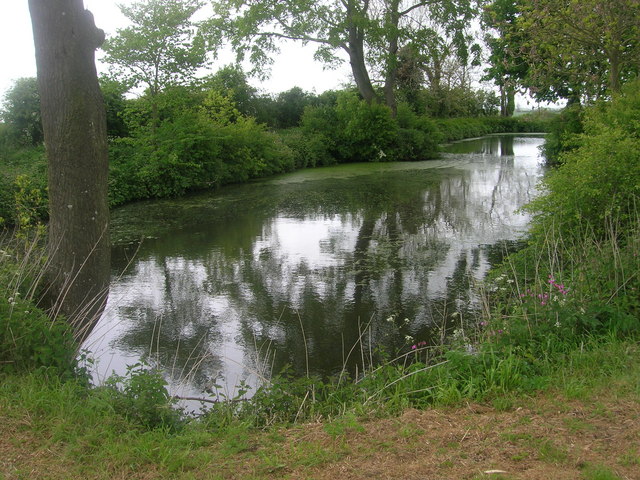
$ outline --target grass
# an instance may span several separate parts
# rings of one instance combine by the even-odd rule
[[[562,372],[567,364],[576,372],[575,363],[568,359],[546,383],[545,393],[512,394],[510,411],[484,406],[492,420],[483,427],[477,425],[477,414],[470,415],[466,407],[437,407],[448,420],[438,418],[437,423],[426,423],[417,418],[400,418],[389,423],[382,413],[364,418],[352,413],[319,423],[295,425],[275,425],[257,428],[239,418],[224,425],[204,421],[193,421],[176,430],[161,426],[149,429],[116,410],[108,398],[87,390],[85,385],[70,381],[63,382],[39,372],[26,375],[4,375],[0,390],[0,418],[2,422],[2,437],[16,440],[12,446],[0,441],[0,451],[33,449],[30,466],[41,472],[53,465],[51,478],[147,478],[144,472],[153,472],[153,478],[200,478],[212,468],[220,478],[285,478],[290,472],[319,471],[325,466],[339,465],[354,457],[365,463],[369,457],[403,457],[407,451],[435,450],[434,430],[449,430],[451,422],[466,418],[468,425],[442,439],[439,466],[443,471],[456,471],[460,466],[457,456],[468,455],[468,443],[477,441],[498,451],[508,444],[517,449],[508,455],[510,462],[534,461],[548,468],[572,468],[576,453],[567,449],[565,436],[555,436],[549,422],[557,422],[557,429],[576,439],[591,435],[607,424],[614,427],[620,419],[616,404],[635,403],[637,421],[640,401],[636,387],[640,376],[640,349],[634,341],[610,340],[578,353],[585,365],[598,365],[596,359],[615,358],[614,363],[624,367],[614,372],[609,364],[602,364],[581,375],[585,378],[583,394],[578,398],[566,395],[566,376]],[[637,451],[623,444],[614,464],[606,468],[635,469],[639,463]],[[20,478],[15,463],[5,462],[1,470],[6,478]],[[584,405],[582,417],[571,416],[577,402]],[[360,448],[364,438],[375,443],[375,448]],[[499,423],[515,415],[517,420],[504,426]],[[599,470],[583,470],[584,475],[600,475]],[[248,475],[237,476],[238,468]],[[602,464],[604,456],[593,459]],[[492,443],[486,439],[495,433]]]

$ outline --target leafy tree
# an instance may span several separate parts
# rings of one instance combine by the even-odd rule
[[[40,96],[38,90],[37,79],[33,77],[17,79],[13,86],[5,95],[3,109],[0,115],[3,121],[9,125],[9,134],[14,142],[20,145],[41,145],[44,139],[40,110]]]
[[[597,104],[586,109],[584,115],[584,134],[574,136],[573,148],[560,155],[560,167],[551,171],[545,178],[545,189],[547,193],[534,201],[529,208],[543,220],[548,219],[548,224],[536,222],[536,228],[547,227],[551,223],[563,233],[564,238],[570,238],[589,227],[589,236],[601,235],[603,239],[612,234],[623,236],[633,231],[636,236],[638,227],[637,202],[640,192],[640,131],[638,127],[640,120],[640,82],[636,80],[624,86],[611,102]]]
[[[105,109],[98,82],[94,59],[95,51],[104,41],[104,32],[96,28],[92,14],[84,9],[82,0],[28,0],[33,28],[44,135],[48,159],[48,180],[50,213],[49,230],[48,296],[55,312],[65,313],[73,326],[77,340],[81,340],[88,334],[99,317],[105,302],[110,278],[109,216],[107,201],[107,175],[108,171]]]
[[[117,30],[117,34],[105,42],[104,49],[107,55],[104,60],[113,67],[113,71],[116,77],[130,84],[132,88],[144,86],[151,98],[152,118],[152,125],[157,128],[158,118],[157,106],[155,99],[161,91],[169,86],[182,84],[192,79],[197,69],[207,64],[207,49],[203,39],[198,33],[198,24],[192,21],[192,17],[203,5],[202,0],[185,0],[178,2],[171,0],[141,0],[128,6],[120,5],[121,12],[132,22],[132,26]]]
[[[125,93],[129,90],[128,86],[116,80],[102,76],[99,81],[105,104],[106,111],[107,131],[109,137],[124,137],[129,134],[125,119],[125,112],[128,103],[125,97]]]
[[[227,65],[219,70],[212,76],[208,77],[204,82],[205,89],[212,89],[216,90],[232,100],[238,109],[243,115],[252,116],[256,116],[256,106],[257,90],[248,83],[247,76],[239,66],[235,65]]]
[[[554,100],[560,98],[583,97],[592,98],[620,92],[622,84],[637,75],[640,63],[640,2],[636,0],[577,0],[561,2],[554,0],[535,0],[523,3],[522,14],[518,20],[519,28],[527,33],[528,41],[522,48],[522,54],[529,67],[526,84],[539,99]]]
[[[293,87],[292,89],[278,94],[276,101],[277,126],[280,128],[286,128],[298,126],[306,107],[311,104],[312,96],[308,93],[298,87]]]
[[[517,21],[521,15],[523,0],[494,0],[483,9],[482,22],[487,31],[485,35],[485,42],[489,48],[489,65],[486,71],[485,80],[493,80],[500,89],[500,110],[502,116],[512,116],[515,110],[515,93],[517,88],[526,76],[528,69],[528,65],[519,53],[526,40],[526,32],[519,28]]]
[[[443,33],[453,39],[462,52],[465,47],[465,31],[475,12],[473,0],[345,0],[339,1],[283,0],[276,2],[266,2],[259,0],[223,0],[213,4],[216,17],[209,24],[212,36],[224,31],[231,38],[232,44],[242,59],[248,52],[257,69],[261,70],[271,62],[271,53],[277,49],[277,40],[287,39],[317,44],[315,57],[329,66],[334,66],[344,61],[337,53],[342,52],[347,55],[359,93],[368,102],[384,102],[395,112],[398,68],[398,53],[403,46],[411,44],[419,51],[436,33],[428,21],[438,24]],[[382,77],[383,95],[379,94],[373,74]]]

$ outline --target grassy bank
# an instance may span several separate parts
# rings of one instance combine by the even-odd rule
[[[483,472],[497,470],[508,472],[498,478],[557,478],[614,479],[633,478],[640,467],[640,390],[640,353],[637,343],[612,339],[587,345],[583,349],[570,352],[548,372],[543,391],[492,396],[492,401],[455,403],[424,410],[373,407],[344,408],[341,413],[319,422],[308,419],[288,425],[278,424],[256,429],[249,418],[238,417],[225,423],[208,417],[182,425],[177,431],[166,427],[148,428],[119,411],[106,391],[90,390],[74,382],[62,383],[41,373],[24,376],[4,376],[0,388],[1,450],[0,477],[9,478],[205,478],[212,479],[305,478],[496,478]]]

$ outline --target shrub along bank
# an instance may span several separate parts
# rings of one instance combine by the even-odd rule
[[[230,98],[212,90],[195,94],[168,92],[156,100],[159,118],[152,120],[151,107],[147,98],[132,101],[121,115],[126,121],[128,136],[110,138],[110,165],[109,202],[112,207],[136,200],[179,196],[191,191],[208,189],[303,168],[351,162],[414,161],[435,158],[438,154],[438,145],[443,142],[501,132],[535,132],[546,131],[547,119],[532,115],[513,118],[492,117],[437,119],[416,115],[407,105],[400,105],[396,118],[384,105],[364,103],[353,92],[339,92],[329,101],[307,106],[298,127],[273,132],[252,117],[242,114]],[[0,217],[10,224],[20,224],[32,217],[43,217],[46,213],[46,162],[43,149],[39,147],[12,147],[5,144],[0,150]]]

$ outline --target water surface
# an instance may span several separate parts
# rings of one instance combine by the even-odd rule
[[[445,329],[453,329],[459,320],[472,317],[477,300],[470,286],[483,277],[491,264],[501,258],[505,246],[523,236],[529,217],[515,210],[533,198],[541,172],[538,137],[492,136],[450,145],[440,160],[410,163],[370,163],[311,169],[181,199],[135,203],[113,212],[113,276],[107,311],[85,346],[98,358],[97,374],[102,378],[144,358],[163,369],[179,395],[199,395],[216,383],[230,390],[242,380],[255,384],[258,378],[289,364],[295,373],[335,374],[346,364],[349,369],[361,368],[362,354],[348,354],[361,336],[366,352],[383,349],[391,354],[404,351],[418,341],[431,341]]]

